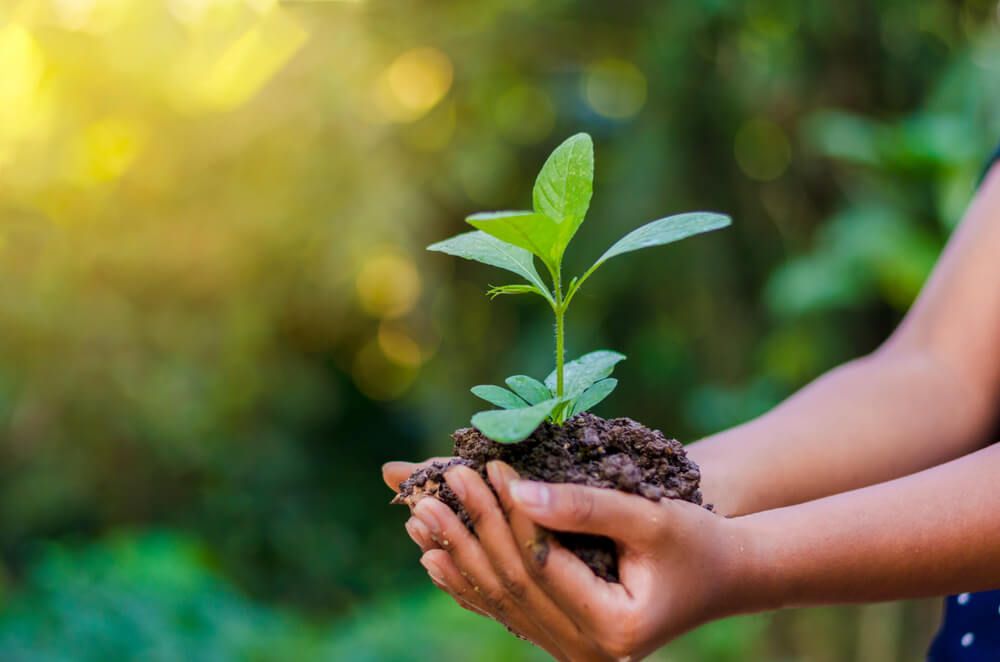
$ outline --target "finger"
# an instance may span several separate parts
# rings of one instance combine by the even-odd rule
[[[433,542],[430,532],[424,524],[418,518],[412,517],[403,525],[409,536],[418,547],[424,552],[438,548],[437,544]]]
[[[426,498],[420,500],[414,508],[414,515],[429,528],[432,538],[450,558],[454,565],[476,595],[481,597],[484,608],[498,620],[526,636],[551,652],[560,650],[545,630],[532,622],[503,589],[479,541],[473,536],[450,508],[435,498]],[[440,554],[435,554],[435,559],[440,558]]]
[[[439,549],[426,551],[419,561],[434,584],[449,594],[459,605],[468,610],[483,616],[495,618],[488,610],[481,597],[476,593],[451,560],[447,553]]]
[[[592,635],[602,630],[617,607],[628,603],[632,599],[621,584],[611,584],[600,579],[578,558],[555,541],[551,534],[539,528],[511,498],[511,485],[517,483],[516,474],[510,467],[500,462],[492,462],[488,468],[491,479],[508,514],[514,536],[526,570],[545,593],[583,632]]]
[[[459,605],[468,610],[493,619],[500,623],[516,636],[534,643],[545,650],[557,660],[564,660],[568,659],[551,638],[542,630],[534,625],[519,613],[514,617],[493,612],[490,605],[485,603],[482,592],[476,590],[454,563],[453,559],[445,552],[439,549],[424,554],[421,560],[431,579],[437,586],[449,594]]]
[[[434,457],[419,463],[415,463],[402,461],[393,461],[385,463],[382,467],[382,476],[385,483],[395,492],[399,492],[399,485],[417,470],[434,462],[439,461],[446,461],[451,458],[441,457]]]
[[[492,492],[482,480],[478,473],[464,466],[456,466],[445,472],[445,480],[466,509],[482,548],[502,588],[515,603],[524,604],[528,598],[529,578],[525,570],[513,536],[503,513]]]
[[[591,659],[595,650],[591,643],[582,638],[577,627],[532,579],[526,570],[509,524],[493,493],[477,472],[462,465],[447,470],[445,480],[462,503],[469,515],[481,546],[496,575],[496,579],[512,603],[528,615],[532,622],[552,638],[571,659]]]
[[[570,484],[553,484],[520,480],[510,482],[509,492],[516,508],[520,510],[541,526],[558,531],[575,532],[606,536],[620,542],[625,541],[631,544],[644,540],[646,532],[654,531],[665,515],[663,508],[648,499],[614,490]]]
[[[420,499],[413,510],[414,515],[429,529],[432,540],[448,553],[461,573],[472,585],[474,590],[482,594],[492,612],[502,615],[513,612],[513,605],[500,586],[482,547],[450,508],[435,498]]]

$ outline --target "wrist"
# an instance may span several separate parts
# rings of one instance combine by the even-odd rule
[[[731,467],[725,454],[716,453],[711,442],[714,437],[689,445],[686,450],[690,459],[698,465],[700,473],[700,486],[704,504],[711,504],[714,512],[725,517],[732,517],[750,512],[746,507],[748,502],[743,487],[744,474],[740,472],[738,467]]]
[[[730,559],[728,563],[728,585],[725,593],[732,598],[732,609],[726,615],[731,615],[775,610],[788,606],[787,583],[782,580],[783,562],[780,557],[781,541],[767,524],[768,517],[764,512],[731,519],[726,521],[731,530]]]

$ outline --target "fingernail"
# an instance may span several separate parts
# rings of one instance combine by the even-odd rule
[[[465,480],[461,470],[453,469],[445,473],[445,480],[447,484],[456,495],[458,499],[464,503],[467,491],[466,489]]]
[[[405,465],[410,464],[405,462],[399,461],[390,461],[383,464],[381,468],[382,473],[384,474],[395,469],[400,468]]]
[[[443,524],[439,518],[439,514],[436,512],[437,508],[435,503],[435,499],[428,497],[420,500],[414,508],[413,513],[427,528],[432,537],[439,537],[443,530]]]
[[[428,544],[429,536],[429,532],[424,524],[419,519],[412,517],[406,522],[405,527],[407,532],[411,538],[417,545],[422,547]]]
[[[530,481],[515,480],[510,482],[510,489],[511,495],[514,500],[527,507],[534,508],[544,508],[549,504],[550,498],[550,494],[548,488],[542,483]]]
[[[420,560],[421,565],[423,566],[433,580],[439,584],[446,585],[443,579],[443,574],[438,566],[431,561],[424,557],[423,556]]]

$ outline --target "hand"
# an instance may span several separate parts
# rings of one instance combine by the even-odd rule
[[[463,608],[498,621],[515,635],[536,644],[558,660],[570,660],[555,643],[551,635],[530,621],[530,616],[505,597],[505,590],[495,575],[482,575],[462,574],[449,554],[454,553],[463,560],[463,565],[475,565],[478,569],[489,563],[476,539],[449,508],[434,498],[424,498],[411,510],[423,513],[423,519],[415,515],[408,520],[405,526],[407,533],[423,552],[421,562],[433,583],[448,594]],[[390,462],[383,466],[383,479],[390,488],[398,493],[400,484],[419,468],[435,461],[445,462],[448,458],[437,457],[420,463]],[[504,517],[493,500],[493,516]],[[489,491],[476,473],[467,470],[475,476],[484,490]],[[455,545],[461,541],[461,552]],[[433,522],[431,526],[425,525],[425,521]]]
[[[723,518],[690,503],[666,500],[657,503],[616,491],[570,485],[549,485],[518,480],[515,471],[496,461],[487,470],[504,510],[500,510],[491,492],[475,472],[460,466],[448,471],[445,478],[472,516],[478,538],[470,536],[449,508],[425,498],[414,511],[417,518],[443,545],[433,560],[444,589],[461,598],[464,586],[451,584],[454,577],[476,586],[501,587],[502,591],[480,591],[484,612],[516,615],[547,637],[538,644],[569,659],[634,659],[644,656],[679,634],[709,620],[749,609],[754,595],[751,538],[736,521]],[[541,527],[602,535],[617,541],[621,584],[601,581],[576,557],[556,543]],[[548,555],[537,553],[547,547]]]

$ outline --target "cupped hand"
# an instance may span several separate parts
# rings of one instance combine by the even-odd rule
[[[539,646],[558,660],[583,659],[567,655],[551,635],[541,624],[533,622],[530,614],[521,608],[519,600],[505,595],[510,588],[491,566],[491,562],[479,540],[471,534],[450,508],[434,498],[422,498],[413,509],[413,516],[406,522],[405,529],[410,537],[423,553],[420,561],[434,584],[447,593],[463,608],[498,621],[514,634]],[[390,462],[383,466],[383,479],[390,488],[398,493],[400,484],[419,468],[436,461],[445,462],[450,458],[437,457],[420,463]],[[479,481],[479,485],[492,500],[491,512],[487,513],[487,518],[504,518],[492,494],[475,472],[468,470]],[[519,563],[513,541],[508,529],[506,538],[507,554]],[[477,533],[481,530],[501,530],[500,526],[484,527],[483,522],[474,516]],[[464,502],[464,495],[456,493]],[[562,636],[572,634],[566,630]]]
[[[708,620],[743,611],[753,598],[752,539],[736,520],[728,520],[687,502],[668,500],[656,502],[616,491],[565,484],[547,484],[518,480],[517,474],[504,463],[492,462],[488,467],[489,479],[500,498],[499,503],[477,473],[460,465],[449,470],[444,478],[470,514],[476,534],[472,536],[448,507],[434,499],[422,499],[414,509],[415,528],[434,544],[421,559],[434,581],[464,606],[496,618],[562,660],[634,660],[645,656],[674,637]],[[617,543],[620,583],[603,582],[579,559],[556,542],[545,529],[607,536]]]

